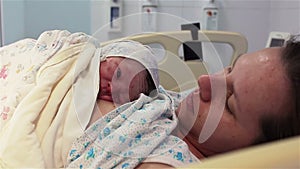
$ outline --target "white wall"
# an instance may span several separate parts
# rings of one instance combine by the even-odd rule
[[[244,35],[248,41],[248,52],[252,52],[265,47],[270,31],[286,31],[292,33],[299,33],[300,29],[300,0],[215,0],[219,9],[219,30],[238,32]],[[91,14],[92,20],[91,32],[101,41],[105,41],[134,34],[142,33],[141,20],[140,14],[142,10],[141,5],[142,4],[141,0],[123,0],[123,24],[121,32],[109,32],[109,0],[102,0],[100,1],[93,1],[92,4]],[[166,31],[181,30],[181,24],[197,22],[201,22],[203,4],[207,4],[208,0],[158,0],[158,6],[157,11],[160,13],[157,18],[157,31]],[[230,64],[229,63],[232,50],[225,46],[215,45],[224,65]],[[204,48],[204,60],[206,56],[206,52]]]
[[[238,32],[246,36],[249,43],[249,52],[264,48],[270,31],[287,31],[293,33],[299,33],[300,27],[300,0],[215,0],[218,5],[220,14],[219,23],[219,30],[222,30]],[[209,0],[158,0],[158,12],[170,14],[170,18],[158,17],[157,30],[160,31],[165,31],[180,30],[180,25],[185,22],[200,22],[201,16],[201,11],[203,4]],[[110,33],[110,35],[106,34],[105,30],[102,30],[103,40],[129,35],[133,33],[141,33],[140,19],[137,16],[136,19],[128,20],[123,26],[123,31],[119,33]],[[92,5],[92,18],[98,18],[98,20],[92,19],[92,33],[101,28],[103,29],[103,27],[106,22],[102,12],[96,9],[103,4],[104,0],[101,1],[93,1],[94,5]],[[123,15],[126,16],[141,12],[141,2],[137,0],[124,0],[124,8]]]
[[[89,34],[90,28],[90,5],[89,1],[79,0],[60,0],[62,1],[54,0],[56,1],[50,0],[26,0],[24,10],[25,8],[25,21],[24,19],[25,27],[25,33],[27,37],[36,37],[46,30],[59,29],[65,29],[71,32],[84,32]]]
[[[22,1],[13,1],[3,0],[2,3],[2,28],[2,33],[3,43],[4,45],[10,43],[11,43],[17,40],[24,38],[24,2]]]
[[[295,33],[300,33],[300,0],[293,0],[283,1],[273,0],[270,8],[271,10],[269,20],[270,18],[270,30],[281,31],[283,31]]]
[[[24,38],[37,38],[42,32],[46,30],[57,29],[64,29],[68,30],[72,32],[76,32],[80,31],[90,34],[91,27],[90,16],[91,12],[90,11],[90,1],[82,0],[64,0],[60,1],[56,0],[55,1],[49,0],[2,0],[2,17],[3,39],[4,45],[11,43]]]
[[[104,28],[108,21],[104,18],[107,18],[105,4],[108,0],[70,0],[59,1],[41,0],[37,1],[27,0],[2,0],[3,4],[3,25],[4,45],[26,37],[37,37],[43,31],[49,29],[66,29],[72,32],[81,31],[92,34],[98,31],[97,35],[101,36],[102,40],[108,40],[137,33],[141,33],[141,20],[138,15],[141,11],[141,0],[124,0],[124,8],[123,15],[127,16],[122,32],[116,33],[109,32]],[[257,50],[264,47],[270,31],[285,31],[293,33],[299,33],[300,27],[300,0],[215,0],[219,7],[220,14],[219,23],[219,30],[239,32],[247,37],[249,44],[249,52]],[[158,12],[165,13],[158,16],[157,31],[165,31],[180,30],[180,25],[184,23],[193,22],[200,22],[202,5],[209,0],[158,0]],[[127,17],[134,14],[135,16]]]

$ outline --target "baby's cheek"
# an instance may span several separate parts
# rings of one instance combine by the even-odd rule
[[[137,86],[131,83],[129,87],[129,97],[131,101],[137,99],[138,98],[140,93],[141,93],[139,86]]]

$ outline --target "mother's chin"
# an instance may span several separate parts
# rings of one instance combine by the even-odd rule
[[[176,114],[178,117],[180,125],[181,126],[187,130],[189,130],[193,125],[198,117],[199,107],[201,101],[200,98],[199,90],[197,89],[186,97],[181,103],[179,107],[176,111]]]
[[[191,93],[181,102],[179,107],[176,111],[176,114],[177,116],[183,113],[187,115],[191,114],[192,115],[198,114],[197,113],[199,109],[200,101],[200,93],[199,89],[197,89]]]

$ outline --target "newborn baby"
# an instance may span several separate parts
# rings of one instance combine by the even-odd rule
[[[102,48],[102,52],[100,66],[99,70],[100,82],[98,97],[98,99],[109,101],[120,105],[137,99],[141,93],[148,95],[157,88],[159,83],[157,63],[153,54],[149,47],[141,44],[138,42],[126,40],[127,41],[120,41],[108,44]]]

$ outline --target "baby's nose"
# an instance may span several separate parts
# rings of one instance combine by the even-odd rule
[[[101,87],[100,85],[101,89],[102,90],[103,90],[111,92],[111,87],[112,89],[111,85],[112,86],[110,81],[103,79],[101,79]]]
[[[106,85],[107,88],[107,92],[108,90],[111,94],[112,89],[112,85],[111,82],[107,82],[107,87]]]
[[[198,84],[200,88],[200,95],[202,100],[206,102],[210,101],[211,99],[211,86],[210,79],[209,75],[202,75],[198,80]]]

